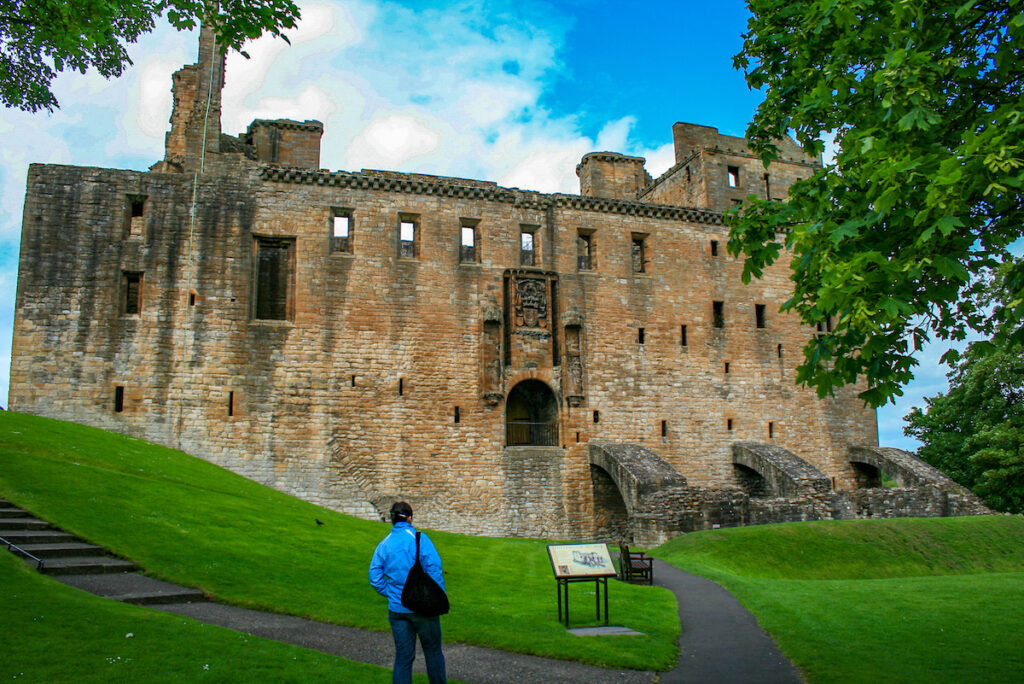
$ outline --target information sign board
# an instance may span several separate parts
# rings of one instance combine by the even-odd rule
[[[588,544],[548,545],[547,547],[553,570],[555,579],[594,578],[616,576],[617,572],[613,563],[607,544],[603,543],[590,543]]]

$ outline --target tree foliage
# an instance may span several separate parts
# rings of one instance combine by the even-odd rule
[[[821,154],[825,137],[833,136],[838,147],[835,159],[807,180],[794,184],[785,203],[752,198],[728,215],[730,253],[745,256],[744,279],[760,277],[766,267],[790,251],[794,293],[782,310],[796,312],[809,327],[831,320],[831,332],[809,340],[796,379],[826,397],[834,388],[859,381],[867,384],[860,396],[875,407],[893,399],[913,376],[914,353],[930,340],[963,340],[973,330],[988,336],[998,323],[1008,323],[1018,340],[1024,338],[1024,266],[1007,275],[1005,298],[995,309],[983,298],[984,274],[1008,259],[1008,246],[1021,237],[1024,227],[1024,0],[748,0],[753,15],[736,66],[745,70],[749,86],[765,90],[765,98],[747,132],[753,148],[767,164],[778,155],[774,142],[791,132],[810,153]],[[959,355],[954,349],[944,359],[953,364]]]
[[[119,76],[131,62],[125,46],[154,29],[156,17],[164,16],[177,30],[191,29],[201,23],[215,29],[222,49],[240,49],[244,42],[268,32],[286,39],[281,31],[294,27],[300,13],[294,0],[101,0],[0,0],[0,100],[6,106],[34,112],[44,109],[51,111],[59,105],[51,90],[52,79],[61,71],[72,70],[84,73],[91,67],[106,78]]]
[[[997,510],[1024,513],[1024,345],[1005,339],[995,350],[972,345],[950,375],[950,391],[946,394],[926,399],[927,411],[915,407],[906,419],[905,433],[923,441],[918,455],[982,497],[989,506]]]

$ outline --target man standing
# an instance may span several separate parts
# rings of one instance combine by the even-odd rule
[[[402,604],[401,597],[406,578],[415,561],[417,532],[411,523],[413,511],[407,502],[395,502],[391,508],[390,515],[393,526],[389,535],[382,540],[375,550],[369,569],[369,580],[374,589],[388,599],[389,617],[396,649],[393,671],[393,684],[411,684],[412,667],[415,656],[416,638],[418,634],[423,650],[430,684],[447,684],[439,616],[429,617],[413,612]],[[420,561],[425,572],[444,589],[441,558],[427,535],[420,533]]]

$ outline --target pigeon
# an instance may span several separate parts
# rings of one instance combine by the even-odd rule
[[[319,518],[315,518],[315,521],[318,526],[321,526],[325,524],[319,519]]]

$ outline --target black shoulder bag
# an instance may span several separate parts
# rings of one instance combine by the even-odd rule
[[[429,576],[422,566],[420,559],[420,531],[415,533],[416,545],[416,555],[414,564],[408,574],[401,596],[401,604],[418,614],[430,617],[440,616],[449,612],[450,604],[445,592],[434,579]]]

